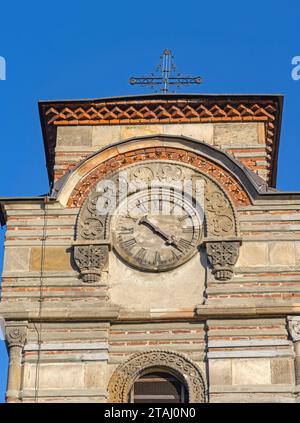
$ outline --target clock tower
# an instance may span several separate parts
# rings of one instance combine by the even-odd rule
[[[0,219],[7,227],[0,313],[4,317],[10,358],[7,402],[174,402],[299,402],[300,308],[298,284],[300,280],[299,194],[277,191],[275,187],[282,106],[282,97],[278,95],[223,95],[161,94],[69,101],[41,101],[39,107],[50,187],[50,195],[24,198],[1,198]]]

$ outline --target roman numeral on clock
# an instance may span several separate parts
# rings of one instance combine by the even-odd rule
[[[180,222],[186,220],[184,219],[190,218],[195,216],[195,212],[190,212],[192,213],[187,213],[180,217],[178,217],[178,219]]]
[[[119,231],[120,234],[125,235],[133,234],[134,230],[134,228],[126,227],[122,226]]]
[[[188,214],[186,214],[180,217],[178,217],[178,220],[181,222],[190,217],[190,215]]]
[[[172,257],[171,258],[172,260],[176,260],[176,261],[180,259],[181,255],[179,254],[177,255],[172,249],[171,255]]]
[[[159,266],[161,263],[161,261],[162,263],[160,254],[157,250],[155,253],[154,262],[154,264],[155,266]]]
[[[148,210],[143,203],[138,200],[136,204],[136,206],[137,208],[145,213],[148,213]]]
[[[145,259],[146,254],[146,250],[145,248],[141,248],[135,255],[135,256],[137,260],[142,261]]]
[[[123,240],[121,243],[123,247],[123,248],[131,250],[136,244],[138,242],[134,239],[136,238],[134,238],[127,240]]]
[[[177,244],[178,244],[178,246],[181,250],[185,250],[190,248],[192,246],[191,242],[183,238],[180,238]]]
[[[194,232],[194,228],[195,227],[192,226],[188,227],[182,228],[183,233],[188,233],[190,234]]]
[[[138,221],[138,217],[131,216],[129,213],[129,211],[125,217],[134,221],[134,222]]]

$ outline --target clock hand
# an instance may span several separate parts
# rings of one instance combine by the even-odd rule
[[[159,234],[166,239],[167,244],[174,244],[179,251],[183,252],[183,251],[178,245],[178,243],[176,238],[174,235],[170,235],[151,222],[148,218],[147,215],[146,215],[141,218],[140,219],[138,223],[141,224],[145,223],[146,224],[151,227],[154,231],[155,232]]]
[[[160,234],[165,238],[168,240],[170,239],[170,236],[153,223],[149,220],[147,216],[143,216],[139,221],[140,224],[144,223],[151,227],[154,231],[155,232]]]

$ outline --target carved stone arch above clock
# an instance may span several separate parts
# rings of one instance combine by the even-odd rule
[[[152,135],[133,138],[119,141],[114,144],[108,145],[85,158],[69,171],[53,185],[52,196],[58,200],[65,207],[80,207],[99,180],[114,171],[135,163],[142,162],[146,160],[170,160],[190,165],[208,175],[220,184],[236,207],[247,206],[262,193],[266,191],[266,183],[259,177],[250,171],[231,155],[222,150],[204,142],[183,136],[165,135]]]
[[[184,263],[193,255],[201,244],[205,245],[209,261],[212,267],[212,272],[218,280],[230,279],[233,273],[232,269],[237,259],[240,244],[238,223],[234,207],[226,192],[219,183],[210,175],[189,164],[178,161],[166,160],[145,160],[140,163],[130,164],[109,174],[97,181],[82,205],[78,217],[76,227],[76,238],[74,252],[75,261],[85,282],[95,282],[100,279],[102,270],[108,263],[109,250],[113,246],[125,259],[130,264],[143,270],[164,271]],[[157,260],[153,265],[142,258],[144,247],[137,251],[138,259],[133,259],[130,251],[118,247],[118,238],[112,236],[112,223],[115,215],[123,200],[137,197],[144,198],[143,193],[153,189],[154,181],[157,185],[156,189],[176,187],[177,191],[184,188],[189,181],[190,193],[195,209],[200,206],[203,212],[202,228],[197,233],[195,228],[199,226],[190,216],[193,234],[190,239],[185,237],[180,238],[181,233],[167,220],[167,224],[178,232],[172,237],[149,222],[141,222],[151,226],[154,232],[164,236],[168,245],[172,244],[176,251],[170,251],[174,256],[164,257],[164,264],[159,253]],[[191,207],[186,200],[181,207],[188,213]],[[130,248],[129,238],[122,241]],[[127,227],[127,231],[134,230]]]

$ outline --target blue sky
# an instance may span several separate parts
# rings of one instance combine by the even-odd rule
[[[185,90],[189,92],[212,93],[281,93],[285,95],[283,119],[279,157],[277,187],[284,190],[300,190],[299,170],[300,145],[299,141],[300,123],[300,80],[295,81],[291,78],[292,58],[300,55],[299,31],[300,3],[296,1],[282,2],[252,0],[251,2],[225,1],[204,2],[193,0],[186,2],[174,0],[144,2],[130,0],[109,2],[95,1],[52,1],[48,3],[29,1],[2,2],[0,16],[0,56],[5,57],[7,79],[0,82],[0,196],[27,196],[48,193],[48,184],[37,104],[37,100],[91,98],[149,92],[144,88],[133,87],[128,84],[129,76],[147,74],[154,70],[162,50],[167,47],[173,51],[178,71],[203,76],[203,84]],[[0,344],[0,401],[4,399],[7,359],[4,347]],[[2,262],[4,230],[0,230],[0,270]]]

